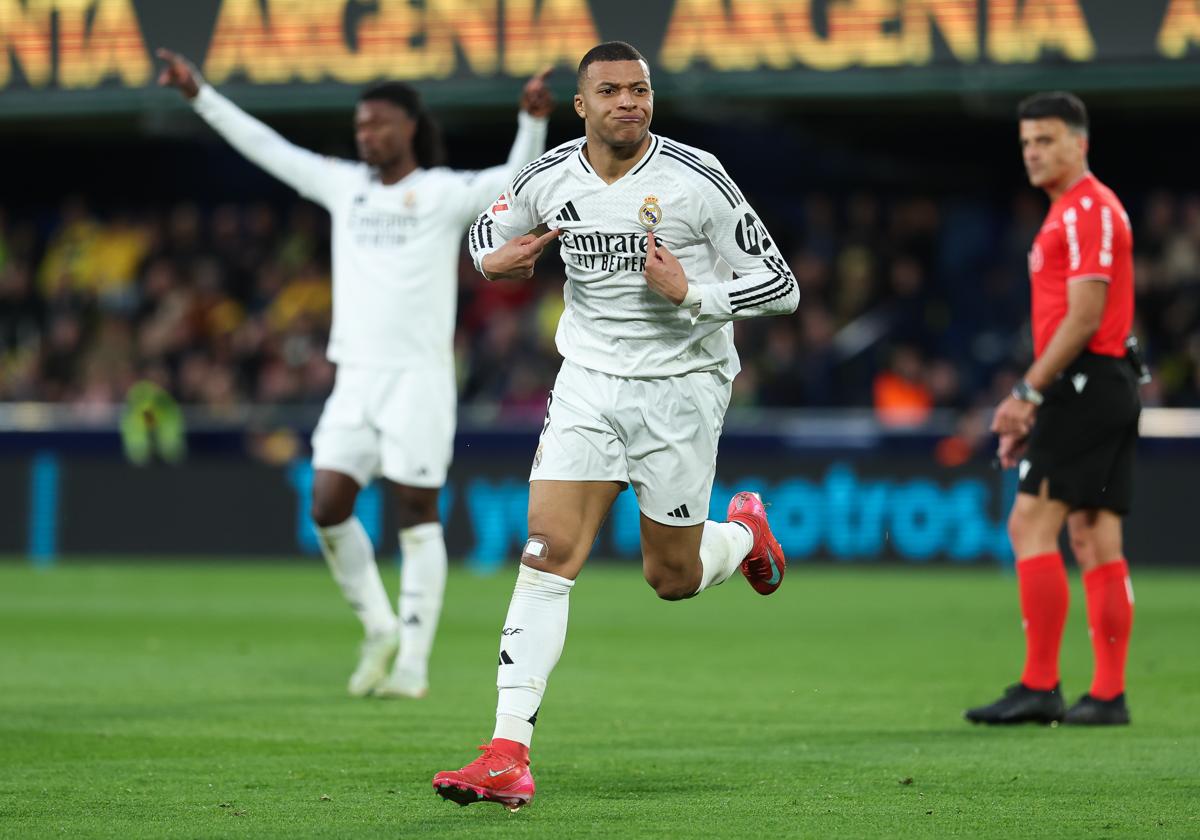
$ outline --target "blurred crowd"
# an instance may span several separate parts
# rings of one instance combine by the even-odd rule
[[[249,403],[320,404],[333,386],[334,369],[324,356],[331,306],[328,218],[313,205],[230,204],[205,208],[185,203],[168,208],[112,210],[73,197],[48,219],[0,211],[0,400],[71,403],[83,408],[121,403],[135,381],[157,382],[181,402],[221,411]],[[778,206],[759,206],[799,280],[802,301],[795,315],[736,323],[743,373],[735,382],[734,405],[745,407],[874,406],[884,423],[918,424],[936,407],[980,411],[993,405],[1030,358],[1026,253],[1045,212],[1044,198],[1025,190],[1008,203],[949,197],[811,194]],[[462,258],[456,345],[461,396],[464,404],[485,404],[514,415],[540,415],[559,362],[552,336],[563,305],[561,263],[548,254],[531,284],[487,283]],[[1200,196],[1160,192],[1130,207],[1136,233],[1137,328],[1156,376],[1142,396],[1149,405],[1200,406]]]

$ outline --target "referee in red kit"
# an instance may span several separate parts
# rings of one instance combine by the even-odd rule
[[[1018,108],[1020,142],[1030,183],[1048,193],[1052,203],[1029,255],[1035,361],[1012,393],[997,408],[991,430],[999,435],[999,459],[1004,467],[1017,466],[1021,483],[1007,526],[1015,555],[1027,655],[1020,681],[993,704],[966,710],[965,717],[974,723],[1001,724],[1029,722],[1103,725],[1126,724],[1130,719],[1124,695],[1124,672],[1133,614],[1133,594],[1122,543],[1122,517],[1129,512],[1140,405],[1136,351],[1127,347],[1134,307],[1132,237],[1129,219],[1117,196],[1087,169],[1088,119],[1084,104],[1070,92],[1040,93],[1023,101]],[[1064,524],[1083,579],[1095,672],[1089,691],[1067,710],[1064,706],[1059,677],[1059,653],[1070,593],[1058,539]]]

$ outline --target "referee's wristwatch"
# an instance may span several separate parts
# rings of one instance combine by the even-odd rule
[[[1044,401],[1044,396],[1039,390],[1035,388],[1026,380],[1022,380],[1012,387],[1011,395],[1014,399],[1027,402],[1040,407]]]

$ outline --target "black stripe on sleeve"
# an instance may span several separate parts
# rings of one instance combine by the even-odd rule
[[[481,231],[482,216],[471,226],[471,240],[473,249],[481,249],[483,245],[480,235]]]
[[[735,312],[753,305],[768,302],[788,295],[796,285],[795,279],[786,263],[777,256],[764,257],[764,264],[772,271],[773,277],[769,280],[756,286],[731,292],[729,297],[732,309]]]
[[[755,300],[745,301],[732,307],[733,312],[737,312],[755,305],[762,305],[787,296],[791,294],[794,283],[788,283],[786,288],[772,295]]]
[[[566,149],[555,155],[542,159],[539,165],[518,178],[514,180],[513,193],[514,198],[534,176],[563,162],[575,152],[576,148],[572,147]]]
[[[786,279],[778,272],[774,270],[772,278],[756,286],[737,290],[730,293],[729,297],[731,302],[736,298],[748,296],[760,291],[766,288],[777,284],[782,279]]]
[[[513,179],[514,181],[518,179],[534,168],[538,166],[550,156],[556,156],[570,149],[559,146],[544,153],[527,164],[518,171]],[[576,147],[573,144],[572,149]]]
[[[711,172],[726,185],[740,203],[744,198],[731,178],[719,168],[707,164],[696,154],[674,143],[664,140],[664,149],[668,148],[680,155],[687,158]]]
[[[661,152],[662,155],[673,159],[703,176],[711,182],[728,202],[735,209],[741,202],[735,196],[715,175],[713,171],[682,156],[675,153],[671,147],[664,146]]]
[[[764,284],[756,294],[749,295],[745,295],[735,300],[730,296],[730,305],[738,307],[748,305],[756,301],[770,296],[784,289],[790,288],[793,282],[790,278],[777,277],[769,284]]]

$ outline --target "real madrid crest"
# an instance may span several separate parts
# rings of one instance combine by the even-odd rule
[[[640,224],[648,230],[651,230],[661,223],[662,217],[662,212],[661,207],[656,196],[649,194],[645,199],[638,212],[638,217]]]

